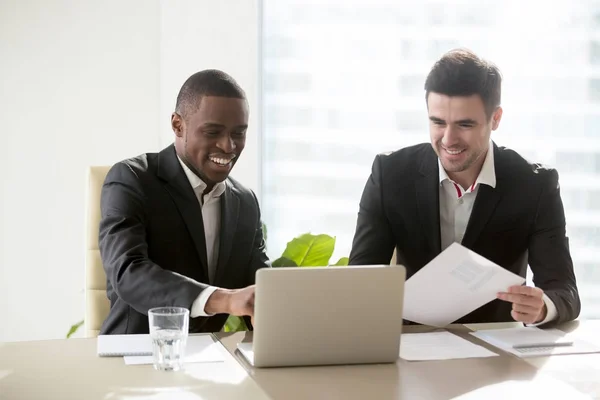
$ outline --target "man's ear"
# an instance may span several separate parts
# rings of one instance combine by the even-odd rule
[[[502,117],[503,111],[501,107],[499,106],[494,112],[492,116],[492,130],[496,130],[498,128],[500,121]]]
[[[185,126],[185,123],[181,115],[175,112],[173,112],[171,118],[171,124],[173,131],[174,132],[176,136],[181,138],[183,135],[184,130]]]

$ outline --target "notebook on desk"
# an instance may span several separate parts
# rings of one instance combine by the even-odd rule
[[[137,356],[143,356],[152,355],[152,343],[149,334],[130,334],[126,335],[100,335],[97,339],[97,355],[101,357]]]
[[[474,336],[486,342],[507,352],[523,358],[528,357],[557,355],[562,354],[574,354],[595,353],[600,352],[600,347],[584,341],[565,338],[566,333],[555,329],[551,329],[543,330],[537,327],[524,327],[522,328],[515,328],[488,330],[484,330],[470,333]]]

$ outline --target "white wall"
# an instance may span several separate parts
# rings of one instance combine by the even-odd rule
[[[250,116],[246,147],[231,175],[254,190],[260,199],[260,119],[261,115],[259,97],[259,0],[161,0],[161,30],[160,85],[161,147],[173,142],[173,133],[170,127],[170,116],[174,109],[177,95],[180,87],[191,74],[204,69],[220,69],[231,75],[246,92],[250,106]]]
[[[187,74],[209,67],[223,68],[237,78],[248,92],[254,112],[258,117],[257,96],[257,1],[218,1],[222,8],[217,9],[211,0],[193,1],[126,0],[92,1],[64,0],[1,0],[0,5],[0,267],[0,341],[63,338],[70,325],[83,317],[84,245],[84,201],[86,166],[108,164],[143,152],[159,150],[171,141],[168,122],[176,93]],[[256,190],[259,186],[259,143],[251,141],[236,168],[237,176]],[[194,36],[203,33],[194,26],[202,23],[209,32],[231,30],[226,53],[216,37],[211,41]],[[237,35],[224,18],[229,9],[244,26]],[[253,132],[257,131],[258,121],[254,118]]]

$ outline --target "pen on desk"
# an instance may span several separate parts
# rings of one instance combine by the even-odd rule
[[[563,341],[561,342],[551,342],[545,343],[523,344],[518,344],[511,346],[515,349],[541,348],[546,347],[565,347],[572,346],[574,342],[570,341]]]

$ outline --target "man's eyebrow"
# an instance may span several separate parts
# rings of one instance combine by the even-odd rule
[[[472,119],[466,118],[468,119],[463,119],[455,122],[458,124],[470,124],[474,125],[478,122]]]
[[[221,124],[210,122],[209,122],[202,124],[202,127],[205,128],[221,128],[219,129],[225,128],[225,126]]]
[[[202,128],[223,129],[227,128],[226,127],[225,125],[217,123],[212,122],[208,122],[201,125]],[[237,126],[233,129],[247,129],[248,127],[247,123],[242,125]]]
[[[456,121],[452,122],[454,123],[457,124],[467,124],[476,125],[477,123],[478,122],[474,120],[469,118],[465,118],[467,119],[463,119]],[[447,122],[438,117],[432,116],[429,117],[429,118],[432,122],[439,123],[445,123]]]

